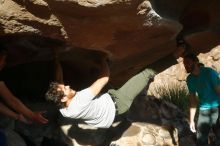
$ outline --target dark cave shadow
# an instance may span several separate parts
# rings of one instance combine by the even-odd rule
[[[4,34],[4,28],[2,24],[0,24],[0,34]]]
[[[100,145],[103,146],[108,146],[110,145],[112,141],[116,141],[116,140],[120,139],[123,134],[132,124],[132,122],[128,120],[127,119],[127,115],[126,115],[127,113],[124,114],[119,116],[117,116],[115,121],[120,122],[117,126],[113,127],[113,126],[108,129],[106,133],[106,137],[105,141]]]
[[[131,126],[131,122],[127,120],[126,121],[125,115],[122,115],[118,117],[117,116],[116,120],[118,123],[119,124],[113,127],[112,125],[110,128],[103,129],[101,128],[88,127],[90,128],[86,129],[85,129],[79,126],[79,125],[83,123],[82,121],[68,118],[65,118],[65,124],[72,124],[72,125],[68,130],[68,137],[72,139],[76,140],[77,143],[81,145],[89,145],[104,146],[108,146],[114,140],[116,140],[120,138],[124,132],[125,131]]]
[[[94,144],[102,146],[106,146],[110,144],[112,142],[111,141],[119,139],[126,130],[131,124],[131,123],[122,118],[122,119],[118,121],[121,121],[119,125],[115,127],[111,127],[108,129],[84,129],[78,126],[78,123],[81,123],[81,121],[72,120],[73,122],[70,121],[69,124],[73,124],[72,125],[68,132],[68,136],[75,139],[79,144]],[[35,85],[35,89],[30,88],[30,92],[29,95],[37,95],[37,93],[45,93],[46,90],[48,86],[48,81],[44,80],[42,81],[44,82],[40,82],[40,80],[37,80]],[[16,76],[23,81],[21,77],[23,76],[21,75],[25,75],[25,78],[30,77],[26,80],[28,81],[32,81],[33,75],[33,73],[26,73],[27,71],[25,66],[24,69],[25,74],[20,74],[22,73],[21,69]],[[140,122],[151,123],[156,124],[161,126],[159,121],[155,122],[154,120],[150,119],[131,119],[135,122]],[[34,70],[39,71],[38,76],[40,73],[44,76],[42,77],[48,76],[48,79],[52,73],[51,74],[48,70],[47,74],[49,75],[44,75],[46,74],[40,72],[48,69],[46,66],[45,68],[38,70],[35,68],[28,70],[33,72]],[[20,89],[17,89],[17,93],[28,90],[27,89],[26,84],[22,86],[18,84],[15,88],[15,91],[17,87],[18,88]],[[168,131],[169,131],[173,141],[173,143],[177,143],[176,142],[174,138],[174,129],[171,124],[170,128],[168,125]],[[42,85],[46,85],[45,86],[43,91],[35,91],[36,87],[42,88],[41,84]],[[96,138],[98,134],[99,138],[101,137],[102,141],[98,144]],[[14,81],[13,76],[9,77],[13,83]],[[14,86],[16,84],[12,83],[14,84],[11,83],[11,87],[12,85]],[[16,83],[20,83],[20,80],[16,79],[19,81]],[[157,104],[160,105],[160,104],[157,100]],[[10,73],[14,75],[14,72]],[[26,92],[22,92],[26,94],[28,93]],[[77,55],[81,54],[79,53],[75,55]],[[29,75],[31,76],[27,76],[27,74]],[[32,83],[29,84],[33,84],[33,81]],[[89,137],[86,139],[84,138]],[[42,67],[41,64],[40,67]],[[81,81],[80,84],[82,84]],[[117,122],[117,117],[116,120]]]
[[[107,129],[91,129],[90,127],[86,129],[77,126],[83,122],[80,120],[65,118],[65,122],[64,122],[58,125],[72,124],[70,125],[72,125],[70,129],[68,130],[68,134],[69,135],[65,136],[68,140],[68,137],[77,141],[77,143],[84,145],[91,145],[106,146],[110,145],[112,141],[118,140],[123,134],[131,125],[132,123],[126,119],[129,118],[128,113],[124,114],[115,118],[115,122],[120,122],[117,126],[113,127],[113,126]],[[43,62],[39,62],[36,64],[32,64],[33,69],[26,70],[27,68],[24,64],[21,70],[19,67],[15,68],[14,69],[18,71],[17,76],[20,79],[24,82],[24,79],[27,78],[27,81],[32,81],[33,75],[35,73],[37,73],[37,75],[42,74],[44,78],[45,77],[47,76],[47,78],[51,75],[51,71],[50,72],[48,71],[46,76],[44,72],[41,72],[47,70],[53,70],[48,68],[48,66],[51,66],[51,62],[47,62],[50,64],[43,66],[42,63],[44,64]],[[43,91],[35,91],[37,90],[31,88],[29,94],[33,96],[33,94],[38,95],[37,93],[44,93],[48,86],[49,81],[43,80],[43,82],[39,80],[37,80],[34,85],[37,87],[42,88],[42,85],[46,85],[45,86]],[[161,121],[157,121],[157,120],[137,117],[138,118],[131,117],[132,122],[137,122],[150,123],[155,124],[161,126]],[[164,128],[169,131],[173,144],[177,144],[178,143],[175,138],[174,135],[175,129],[175,125],[167,125],[162,128]],[[27,88],[26,84],[20,84],[20,80],[16,79],[19,84],[15,87],[19,88],[14,91],[14,92],[18,94],[19,92],[17,91],[23,92],[27,90]],[[141,98],[146,96],[145,95],[144,93],[140,93],[144,96],[140,95],[134,100],[139,100],[137,105],[136,110],[142,112],[140,108],[140,103],[144,103],[145,98]],[[155,98],[153,98],[154,102],[156,107],[154,107],[154,108],[162,106],[161,105],[161,101]],[[9,80],[13,81],[10,86],[15,85],[14,80],[15,80],[15,76],[10,76]],[[7,71],[7,75],[14,74],[14,70],[12,70],[10,74]],[[184,134],[186,135],[190,135],[187,133],[181,133],[180,137],[184,136]],[[30,71],[34,73],[27,73],[31,75],[30,77],[26,74],[27,70],[28,72]],[[36,68],[36,65],[42,67],[44,68]],[[130,109],[131,110],[135,107],[132,105]],[[33,82],[32,82],[28,84],[33,84]],[[150,104],[146,106],[152,106]],[[152,103],[150,101],[150,100],[148,102]],[[24,93],[27,94],[27,92]]]
[[[110,142],[120,139],[123,134],[132,124],[132,122],[142,122],[155,124],[155,122],[150,121],[152,122],[141,120],[137,120],[131,121],[127,120],[127,113],[124,114],[116,117],[115,121],[113,122],[119,122],[119,124],[115,126],[111,126],[110,128],[106,129],[99,129],[86,126],[84,126],[88,128],[83,128],[79,125],[83,123],[81,120],[77,120],[68,118],[65,118],[65,124],[72,124],[72,126],[68,129],[68,133],[66,137],[66,138],[70,138],[75,140],[78,144],[83,145],[87,145],[104,146],[108,146],[112,143]],[[172,125],[165,125],[161,127],[169,132],[173,144],[176,145],[179,143],[174,137],[175,133],[175,128],[177,128]],[[184,137],[185,136],[189,136],[195,139],[195,135],[189,131],[186,131],[188,132],[178,136]],[[181,146],[185,146],[183,145],[178,145]],[[157,125],[159,125],[158,122]]]

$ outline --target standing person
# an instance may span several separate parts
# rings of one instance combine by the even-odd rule
[[[197,146],[208,146],[208,136],[211,129],[212,128],[215,133],[216,137],[216,146],[220,146],[220,139],[219,116],[220,94],[220,79],[219,75],[216,71],[211,68],[205,67],[201,65],[200,66],[199,60],[195,54],[186,54],[183,58],[183,62],[186,70],[189,74],[187,78],[187,85],[189,90],[190,112],[190,118],[189,116],[191,132],[192,131],[197,133]],[[199,115],[198,119],[197,126],[195,126],[194,118],[196,113],[197,108],[197,104],[199,107]],[[198,94],[198,99],[196,98],[196,94]]]
[[[0,96],[4,101],[7,105],[4,104],[0,102],[0,113],[5,115],[13,119],[18,120],[25,123],[29,124],[31,122],[28,120],[39,122],[37,123],[45,124],[49,121],[43,117],[41,112],[34,112],[32,111],[28,108],[17,98],[12,94],[5,84],[4,81],[3,77],[0,75]],[[0,72],[4,67],[6,63],[7,53],[8,52],[4,49],[1,49],[0,52]],[[3,130],[0,129],[0,145],[3,146],[7,146],[7,142],[6,137]],[[9,109],[12,108],[13,110]],[[27,118],[29,119],[26,119]]]
[[[30,123],[30,121],[29,120],[37,122],[43,124],[45,124],[49,121],[42,116],[42,112],[34,112],[32,111],[27,107],[17,98],[13,95],[7,87],[4,82],[4,80],[0,74],[0,97],[4,100],[7,105],[7,106],[4,104],[0,102],[0,113],[4,114],[16,120],[18,120],[26,123]],[[2,70],[5,65],[6,62],[7,52],[5,49],[1,49],[0,52],[0,71]],[[12,108],[13,110],[9,109]],[[29,119],[26,119],[27,118]]]
[[[56,82],[52,82],[46,94],[46,99],[54,102],[60,106],[60,111],[63,116],[76,119],[82,119],[86,123],[95,127],[100,128],[109,128],[112,124],[114,120],[116,115],[122,114],[129,110],[130,106],[135,98],[146,86],[151,78],[155,77],[155,72],[150,69],[146,69],[134,76],[130,79],[120,88],[118,90],[110,89],[107,93],[101,94],[100,93],[103,87],[108,83],[109,79],[109,75],[110,75],[108,66],[105,59],[103,59],[101,65],[102,70],[100,75],[96,81],[92,85],[87,88],[80,91],[76,91],[70,88],[69,86],[65,85],[61,82],[60,83]]]

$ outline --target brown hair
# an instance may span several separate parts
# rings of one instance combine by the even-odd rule
[[[185,57],[182,58],[187,58],[195,62],[199,63],[199,59],[198,58],[195,54],[191,53],[189,53],[183,56]]]
[[[62,101],[61,103],[61,98],[64,97],[64,93],[63,91],[59,91],[57,90],[59,85],[59,83],[57,82],[51,82],[49,86],[49,88],[45,95],[46,99],[46,100],[51,101],[55,103],[60,107],[62,108],[66,106],[65,105]]]

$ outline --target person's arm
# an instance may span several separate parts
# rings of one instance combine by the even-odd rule
[[[48,122],[48,120],[43,117],[41,112],[34,112],[32,111],[27,107],[17,98],[12,94],[3,81],[0,81],[0,94],[7,104],[17,112],[29,118],[30,120],[38,122],[44,124]]]
[[[219,96],[220,98],[220,86],[217,86],[215,89]]]
[[[220,79],[218,77],[219,83],[218,81],[218,85],[215,86],[215,90],[216,92],[219,96],[220,98]]]
[[[174,50],[173,55],[177,60],[179,57],[183,57],[185,50],[183,47],[180,46],[175,49],[177,50]]]
[[[63,83],[63,72],[61,64],[58,58],[55,58],[54,62],[55,66],[55,81],[59,83]]]
[[[108,83],[110,74],[109,70],[109,66],[108,66],[106,58],[103,58],[102,63],[101,61],[101,66],[102,70],[98,79],[89,87],[91,91],[94,96],[98,95],[104,86]]]
[[[53,49],[53,54],[55,69],[55,81],[59,83],[63,83],[63,71],[59,58],[58,50],[57,49]]]
[[[196,112],[198,101],[196,97],[196,94],[194,93],[190,93],[189,98],[189,116],[190,128],[192,132],[196,132],[195,124],[194,119]]]
[[[4,115],[8,116],[13,119],[17,120],[18,118],[18,114],[13,111],[6,106],[4,104],[0,103],[0,113],[4,114]]]
[[[220,98],[220,77],[219,73],[215,70],[210,68],[209,70],[210,72],[210,74],[209,74],[212,85],[214,88],[216,92],[219,96]]]
[[[16,113],[3,104],[1,102],[0,105],[0,113],[1,113],[15,120],[18,120],[27,124],[31,123],[27,120],[27,119],[22,116],[24,115],[18,114]]]

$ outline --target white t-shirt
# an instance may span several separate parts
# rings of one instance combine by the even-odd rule
[[[86,88],[86,89],[80,91],[76,93],[76,94],[71,101],[68,107],[60,109],[61,114],[65,117],[67,117],[77,119],[82,119],[89,125],[96,126],[94,127],[101,128],[109,128],[113,122],[114,121],[116,109],[113,101],[108,93],[102,94],[101,96],[97,96],[95,97],[90,90],[90,88]]]

